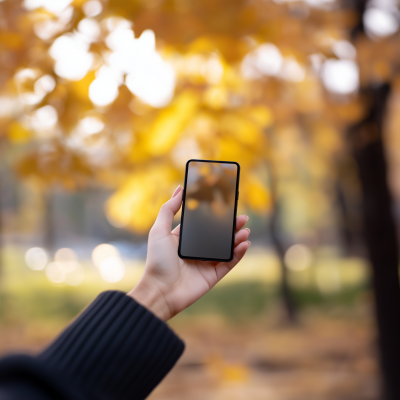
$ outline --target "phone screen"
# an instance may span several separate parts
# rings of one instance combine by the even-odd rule
[[[233,256],[233,248],[235,228],[240,166],[234,162],[223,162],[199,160],[189,160],[186,166],[185,186],[181,222],[179,256],[183,258],[204,259],[219,261],[229,261]]]

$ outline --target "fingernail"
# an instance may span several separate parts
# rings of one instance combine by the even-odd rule
[[[250,228],[245,228],[247,231],[248,229],[249,235],[251,231]]]
[[[250,220],[248,219],[250,218],[246,215],[243,216],[246,218],[246,221]]]
[[[180,191],[181,190],[181,186],[179,184],[178,186],[174,192],[171,198],[175,197]]]
[[[251,242],[250,241],[246,241],[249,243],[249,248],[251,244]]]

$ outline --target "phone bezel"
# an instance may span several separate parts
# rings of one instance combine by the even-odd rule
[[[207,261],[224,262],[228,262],[233,259],[234,247],[234,242],[236,227],[237,207],[238,203],[239,189],[240,167],[239,163],[232,161],[206,160],[196,159],[191,159],[187,161],[185,169],[185,176],[183,192],[182,208],[181,217],[180,230],[178,252],[178,256],[182,259],[186,259]],[[183,232],[184,224],[184,216],[186,196],[186,192],[188,171],[189,166],[190,162],[203,162],[212,163],[235,164],[237,167],[236,188],[235,193],[235,201],[234,212],[233,225],[231,245],[231,253],[229,258],[225,259],[210,258],[200,257],[195,257],[185,256],[181,254],[181,241]]]

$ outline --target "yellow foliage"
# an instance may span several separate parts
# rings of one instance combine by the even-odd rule
[[[317,124],[314,128],[313,142],[317,151],[318,152],[330,154],[341,149],[342,145],[341,136],[337,129],[330,124],[319,123],[321,124]]]
[[[106,203],[106,213],[109,220],[117,226],[123,226],[131,229],[137,232],[145,233],[150,229],[156,218],[162,204],[170,198],[178,180],[179,175],[174,169],[164,164],[159,164],[151,167],[145,170],[139,170],[132,174],[128,180],[116,192]]]
[[[252,156],[249,151],[245,150],[241,145],[235,138],[227,136],[213,142],[208,142],[208,147],[216,148],[215,157],[218,159],[226,161],[237,161],[242,165],[251,163],[252,159]]]
[[[271,126],[274,121],[273,115],[271,110],[266,106],[255,106],[257,107],[246,108],[241,112],[253,121],[260,126],[264,128]]]
[[[31,132],[22,124],[16,121],[14,121],[10,123],[10,124],[7,131],[7,135],[10,142],[16,144],[22,144],[28,142],[31,138]]]
[[[269,191],[267,187],[267,182],[263,183],[260,179],[253,175],[248,175],[245,179],[241,179],[240,188],[240,199],[249,207],[254,211],[262,214],[266,214],[270,210],[271,206],[271,199]]]
[[[226,365],[223,369],[223,380],[226,381],[241,382],[245,382],[247,381],[250,374],[250,372],[247,366],[245,365],[241,365],[235,364],[237,365]]]
[[[228,94],[226,90],[220,87],[213,87],[209,89],[205,92],[205,94],[204,99],[206,104],[211,108],[214,109],[220,109],[224,107],[226,105],[228,97]]]
[[[220,355],[215,354],[207,357],[206,363],[206,367],[213,375],[217,375],[220,381],[225,382],[245,382],[248,380],[250,373],[249,369],[246,365],[242,364],[234,363],[229,363],[223,359]]]
[[[254,146],[260,146],[262,143],[262,133],[260,127],[256,125],[248,118],[242,115],[233,113],[225,114],[221,118],[220,126],[223,133],[231,135],[237,140],[244,144]]]
[[[0,43],[4,46],[11,49],[19,49],[23,47],[24,41],[23,36],[22,38],[20,34],[12,32],[2,31],[4,32],[0,32]]]
[[[73,92],[76,96],[82,100],[87,101],[88,101],[89,89],[89,87],[92,82],[95,78],[95,73],[94,71],[90,71],[84,78],[79,81],[72,81],[71,83],[71,87]]]
[[[180,137],[183,130],[195,113],[198,107],[198,97],[195,92],[188,90],[182,92],[173,102],[170,106],[161,111],[158,117],[146,135],[146,146],[149,153],[155,156],[163,155],[170,151]]]

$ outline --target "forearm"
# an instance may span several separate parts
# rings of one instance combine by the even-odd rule
[[[163,321],[156,317],[149,311],[123,292],[103,292],[40,356],[31,359],[38,372],[44,371],[40,380],[32,376],[36,370],[22,365],[20,370],[16,369],[11,379],[38,384],[46,390],[61,379],[60,386],[64,384],[77,395],[66,396],[62,389],[51,398],[76,400],[77,398],[88,399],[94,398],[115,400],[134,399],[144,399],[172,368],[184,350],[184,344]],[[2,375],[0,369],[0,387],[11,380]]]

